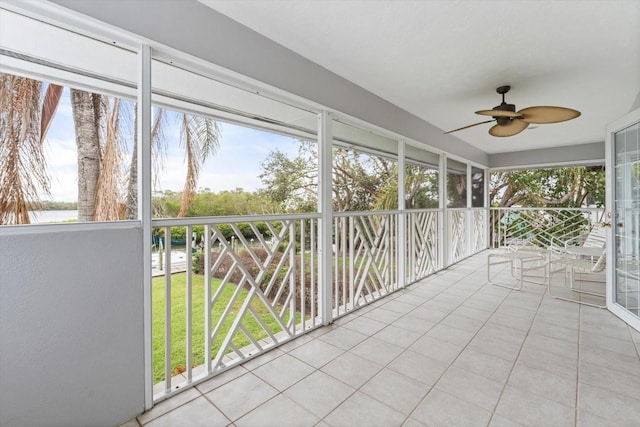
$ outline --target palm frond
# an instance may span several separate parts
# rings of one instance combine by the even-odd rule
[[[42,89],[42,83],[38,81],[3,73],[1,78],[0,91],[0,224],[30,224],[29,211],[40,206],[40,194],[48,195],[50,186],[41,139],[40,105]]]
[[[42,105],[41,114],[41,119],[40,142],[43,143],[49,128],[60,102],[64,87],[53,84],[49,84],[46,91]]]
[[[218,124],[214,120],[200,116],[191,114],[183,113],[181,119],[181,142],[185,149],[185,159],[187,163],[187,174],[183,191],[181,205],[178,217],[184,217],[191,202],[195,196],[201,167],[204,163],[209,155],[214,155],[219,145],[220,131]]]
[[[122,173],[123,150],[124,146],[120,128],[121,110],[121,100],[117,98],[110,99],[105,96],[102,103],[105,120],[104,127],[104,147],[102,147],[102,157],[96,197],[96,208],[93,220],[100,221],[109,221],[121,219],[121,209],[123,188]]]
[[[152,153],[153,177],[153,187],[158,188],[158,180],[164,165],[163,162],[166,157],[166,141],[164,133],[166,122],[166,113],[164,109],[160,108],[155,108],[155,115],[153,120],[151,133]]]

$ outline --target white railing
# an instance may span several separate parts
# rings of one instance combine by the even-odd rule
[[[339,317],[358,307],[365,305],[398,289],[397,267],[398,263],[398,212],[379,212],[355,213],[345,212],[334,214],[334,253],[333,264],[334,268],[333,287],[333,316]]]
[[[471,210],[472,220],[472,233],[471,231],[472,244],[471,248],[472,254],[482,251],[488,247],[487,232],[487,212],[486,208],[474,208]]]
[[[546,247],[554,245],[562,246],[566,242],[579,238],[586,233],[597,223],[602,220],[603,208],[490,208],[490,241],[493,248],[513,244],[525,244]]]
[[[468,210],[465,208],[456,208],[447,210],[448,217],[447,226],[448,226],[447,235],[448,252],[447,263],[452,264],[461,260],[470,255],[467,246],[467,214]]]
[[[441,211],[437,209],[430,209],[426,210],[413,210],[406,213],[407,240],[406,251],[406,279],[409,284],[426,277],[442,268],[442,260],[439,259],[439,254],[440,248],[439,244],[440,240],[438,236],[441,219]]]
[[[318,214],[303,215],[201,218],[154,220],[152,225],[164,238],[164,269],[153,281],[154,370],[154,397],[157,401],[177,390],[196,383],[295,337],[321,324],[318,314]],[[187,236],[184,255],[178,262],[174,262],[176,238],[177,234]],[[197,236],[194,244],[191,237],[194,232]]]
[[[154,400],[158,401],[309,331],[323,324],[319,309],[325,285],[332,286],[332,315],[334,319],[392,293],[405,284],[415,282],[445,267],[445,260],[440,259],[442,211],[437,208],[404,212],[394,211],[334,213],[333,220],[332,265],[331,277],[320,283],[319,214],[194,218],[154,220],[155,243],[161,250],[152,254],[154,264],[152,289]],[[449,211],[449,229],[453,232],[455,253],[463,257],[468,255],[465,246],[466,209]],[[405,217],[405,242],[399,241],[401,214]],[[479,224],[474,230],[472,240],[483,241]],[[405,277],[400,278],[400,263],[404,263]],[[400,259],[402,244],[406,257]]]
[[[154,397],[157,402],[177,391],[193,385],[322,325],[319,309],[324,286],[332,286],[332,315],[334,319],[390,294],[406,284],[419,280],[486,247],[488,240],[497,246],[515,242],[547,246],[579,236],[601,219],[602,209],[546,209],[518,208],[487,209],[450,209],[445,211],[447,228],[442,230],[443,211],[439,209],[334,213],[333,219],[332,259],[331,277],[319,283],[320,251],[318,236],[321,214],[198,218],[154,220],[152,224],[162,246],[162,254],[153,254],[163,267],[157,264],[153,281],[153,307]],[[447,258],[442,259],[442,231],[446,239]],[[400,241],[400,227],[404,215],[405,241]],[[489,221],[490,234],[487,239],[487,216]]]

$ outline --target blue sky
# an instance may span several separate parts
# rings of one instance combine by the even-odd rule
[[[221,131],[220,145],[216,154],[208,159],[202,167],[198,188],[208,188],[213,191],[233,190],[240,187],[247,191],[254,191],[262,185],[258,176],[260,172],[260,163],[276,148],[293,156],[297,153],[298,141],[293,138],[218,121]],[[57,201],[77,201],[77,155],[72,114],[69,98],[69,91],[65,89],[62,99],[48,133],[45,151],[51,179],[51,199]],[[164,133],[166,148],[166,156],[157,181],[156,191],[182,191],[186,169],[184,151],[180,146],[179,127],[175,115],[169,114]]]

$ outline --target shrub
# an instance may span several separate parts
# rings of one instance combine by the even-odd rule
[[[290,287],[283,283],[289,268],[289,259],[285,260],[275,279],[271,288],[267,291],[269,284],[273,278],[275,271],[283,256],[283,252],[276,252],[268,265],[260,281],[260,290],[266,293],[267,299],[276,306],[284,305],[290,293]],[[211,276],[222,280],[228,275],[228,282],[239,285],[244,275],[242,269],[234,265],[234,260],[229,253],[211,252],[211,265],[216,267]],[[236,253],[236,256],[246,271],[255,279],[259,275],[261,268],[245,248]],[[199,253],[194,255],[193,270],[195,274],[204,274],[204,254]],[[295,275],[296,287],[296,293],[300,296],[301,288],[300,280],[301,266],[297,258]],[[252,251],[263,265],[268,257],[268,252],[264,249],[256,249]],[[305,282],[308,286],[311,280],[309,263],[307,260],[304,267]],[[306,292],[305,297],[305,310],[309,314],[312,302],[310,292]],[[245,289],[251,290],[251,284],[245,283]],[[299,307],[299,296],[297,303]],[[278,295],[282,287],[282,292]]]

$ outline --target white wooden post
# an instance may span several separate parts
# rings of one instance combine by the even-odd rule
[[[398,217],[396,242],[397,246],[396,262],[397,264],[397,283],[399,288],[404,288],[407,282],[406,277],[407,238],[409,237],[406,232],[405,192],[405,150],[406,144],[404,140],[398,140],[398,147],[398,209],[400,213]]]
[[[138,60],[137,128],[138,194],[138,218],[141,222],[142,226],[143,274],[143,325],[144,347],[144,395],[145,409],[151,409],[153,405],[153,389],[152,354],[153,350],[152,339],[152,313],[151,309],[152,299],[152,259],[152,246],[151,223],[152,218],[151,201],[152,178],[151,153],[151,124],[152,120],[151,89],[151,48],[147,45],[140,45]]]
[[[439,232],[438,236],[439,242],[439,268],[446,268],[449,264],[448,246],[447,242],[448,236],[448,222],[447,199],[447,159],[445,154],[440,154],[439,171],[439,204],[441,219],[439,226]]]
[[[472,165],[467,163],[466,174],[466,207],[467,207],[465,216],[466,220],[466,225],[465,229],[466,235],[466,256],[470,256],[473,252],[474,241],[473,237],[474,231],[474,219],[472,207]]]
[[[332,321],[332,293],[333,289],[332,282],[332,226],[333,222],[332,207],[332,118],[329,112],[323,111],[318,114],[318,174],[319,178],[318,187],[318,209],[321,214],[321,218],[319,226],[319,288],[319,310],[323,325],[329,325]]]

